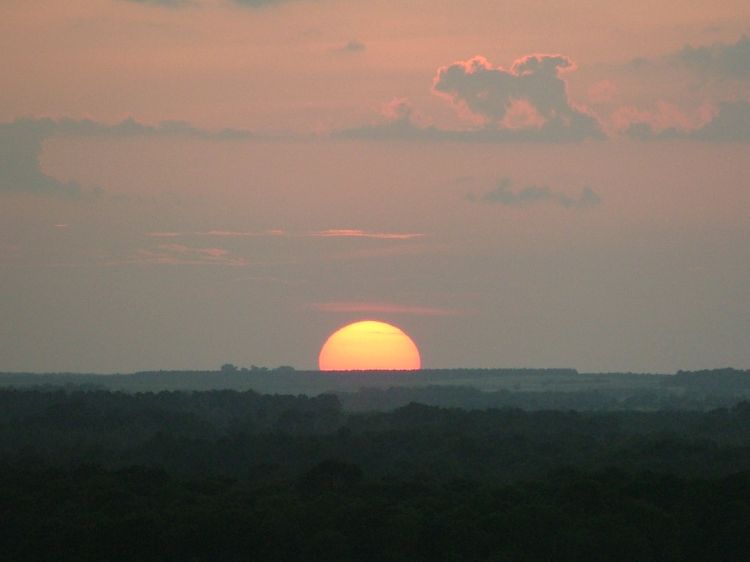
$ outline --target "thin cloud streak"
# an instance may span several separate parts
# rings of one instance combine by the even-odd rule
[[[745,143],[750,142],[750,102],[742,100],[720,103],[714,116],[707,122],[701,126],[692,129],[672,127],[658,129],[656,124],[646,119],[637,119],[631,122],[624,131],[625,135],[633,139],[646,141],[651,140],[665,140],[682,139],[709,142],[734,142]]]
[[[310,303],[309,307],[320,312],[337,313],[367,313],[390,314],[397,314],[423,316],[452,316],[459,315],[462,313],[452,309],[433,307],[407,306],[390,303],[374,302],[342,302],[335,301],[329,302]]]
[[[311,236],[325,238],[366,238],[392,240],[408,240],[425,236],[421,233],[404,233],[382,232],[373,232],[356,229],[329,229],[312,233]]]
[[[550,202],[568,209],[577,209],[588,208],[601,204],[601,198],[589,187],[584,187],[578,196],[572,196],[543,185],[539,186],[533,185],[514,190],[512,188],[512,180],[505,178],[497,183],[495,188],[480,195],[470,194],[466,197],[468,201],[486,204],[499,204],[505,206],[525,206],[545,202]]]
[[[243,267],[249,265],[248,261],[243,257],[233,256],[227,249],[211,247],[205,248],[192,247],[180,244],[161,244],[155,249],[139,249],[134,258],[119,262],[107,262],[107,265],[133,264],[138,265],[201,265],[220,266]]]
[[[271,229],[259,231],[248,231],[214,230],[190,232],[149,232],[145,236],[157,238],[172,238],[188,236],[222,237],[227,238],[283,237],[294,238],[358,238],[388,240],[410,240],[426,236],[422,233],[370,231],[359,229],[329,229],[307,232],[295,233],[282,229]]]

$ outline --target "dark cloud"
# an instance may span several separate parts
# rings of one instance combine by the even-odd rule
[[[336,138],[359,140],[372,140],[442,142],[497,143],[515,142],[550,143],[579,142],[587,138],[604,139],[604,134],[597,129],[591,130],[587,121],[580,122],[574,117],[572,126],[556,121],[549,122],[539,128],[512,129],[487,127],[469,130],[452,130],[420,125],[413,121],[409,115],[379,123],[335,131],[332,136]]]
[[[344,53],[358,53],[362,52],[366,50],[366,45],[362,42],[353,38],[341,47],[335,50]]]
[[[187,123],[174,121],[163,122],[154,126],[146,125],[129,118],[113,126],[86,119],[68,119],[28,118],[0,124],[0,192],[25,192],[43,194],[62,195],[78,197],[84,193],[82,187],[74,182],[62,182],[44,173],[41,169],[39,159],[44,141],[51,136],[108,136],[113,137],[148,136],[190,136],[209,139],[231,139],[256,138],[251,132],[237,129],[228,129],[217,131],[208,131],[196,128]]]
[[[730,44],[719,43],[709,46],[694,47],[690,45],[685,46],[676,56],[677,59],[693,70],[708,76],[720,78],[746,79],[750,78],[750,37],[742,36],[736,43]]]
[[[95,135],[110,136],[190,136],[209,139],[245,139],[258,138],[253,132],[241,129],[225,129],[213,131],[197,128],[186,122],[180,121],[164,121],[154,125],[143,124],[131,118],[126,119],[118,123],[111,125],[85,119],[74,119],[65,118],[57,120],[49,120],[52,125],[54,133],[70,135],[87,136]]]
[[[484,57],[477,57],[442,67],[438,70],[433,82],[433,91],[483,119],[485,123],[482,127],[469,130],[447,130],[415,123],[412,108],[405,102],[389,114],[385,122],[337,131],[334,136],[344,138],[376,140],[401,140],[479,142],[570,142],[605,138],[598,120],[572,105],[568,99],[565,82],[560,78],[560,72],[574,68],[572,61],[566,57],[558,55],[532,55],[517,60],[509,71],[493,66]]]
[[[44,173],[41,169],[39,159],[42,149],[42,142],[54,131],[54,123],[48,120],[24,120],[0,124],[0,192],[24,192],[59,195],[76,197],[81,194],[81,186],[74,182],[62,182]]]
[[[433,82],[433,91],[448,98],[454,103],[483,118],[488,125],[514,129],[545,129],[549,132],[570,129],[577,138],[598,137],[602,135],[600,126],[596,119],[572,105],[569,100],[565,81],[560,76],[562,72],[572,70],[576,67],[570,58],[560,55],[529,55],[516,61],[509,70],[493,66],[483,57],[476,57],[439,68]],[[519,109],[526,113],[526,124],[514,125],[506,122]]]
[[[495,188],[480,195],[469,194],[467,197],[470,201],[488,204],[498,204],[508,206],[525,206],[547,201],[571,209],[576,209],[592,207],[598,205],[601,201],[600,197],[589,187],[584,187],[578,196],[574,197],[552,189],[547,186],[537,186],[533,185],[514,190],[510,179],[505,178],[497,183]]]
[[[691,130],[685,130],[670,128],[658,131],[648,122],[633,122],[625,131],[626,136],[639,140],[654,140],[685,139],[722,142],[750,142],[750,102],[742,100],[720,103],[716,115],[707,123],[701,127]]]
[[[750,142],[750,102],[742,100],[741,101],[725,102],[720,104],[718,112],[711,121],[699,129],[693,132],[691,135],[700,140],[713,141],[727,141]]]

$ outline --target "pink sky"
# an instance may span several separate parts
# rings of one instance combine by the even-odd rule
[[[316,0],[276,1],[259,8],[238,0],[147,1],[117,0],[6,0],[0,10],[0,310],[0,371],[124,371],[165,368],[214,368],[222,364],[315,367],[320,346],[332,330],[363,315],[398,324],[419,344],[424,367],[564,367],[602,371],[665,371],[730,366],[750,369],[750,189],[750,6],[745,2],[636,2],[614,7],[595,1],[531,2],[363,2]]]

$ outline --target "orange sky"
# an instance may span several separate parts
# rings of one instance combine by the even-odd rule
[[[0,14],[0,315],[9,320],[0,330],[0,370],[108,372],[164,368],[212,368],[225,363],[315,368],[320,346],[334,328],[377,312],[419,340],[424,367],[573,367],[582,370],[672,371],[681,368],[750,367],[750,265],[747,179],[750,175],[750,6],[746,2],[652,1],[616,6],[594,1],[532,2],[363,2],[315,0],[276,1],[257,9],[238,0],[147,1],[115,0],[5,0]],[[486,58],[485,67],[470,69],[474,56]]]

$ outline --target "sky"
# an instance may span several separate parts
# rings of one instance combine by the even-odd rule
[[[600,1],[390,0],[2,0],[0,18],[0,371],[113,373],[163,369],[214,369],[225,363],[316,369],[319,350],[330,333],[350,322],[369,319],[393,323],[408,333],[420,348],[423,367],[575,368],[585,372],[657,372],[750,366],[750,4],[743,0],[639,0],[617,5]]]

